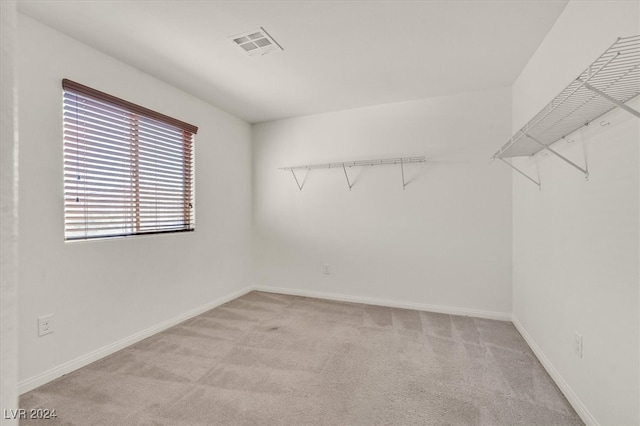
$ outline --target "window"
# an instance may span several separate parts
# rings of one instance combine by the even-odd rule
[[[63,83],[65,240],[73,240],[194,230],[193,145],[197,127],[65,79]]]

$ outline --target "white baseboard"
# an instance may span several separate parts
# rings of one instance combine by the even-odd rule
[[[72,360],[18,383],[18,392],[20,395],[33,389],[109,355],[124,348],[171,327],[243,295],[254,289],[250,286],[243,289],[222,297],[186,312],[163,322],[122,339],[78,358]]]
[[[253,285],[220,298],[127,337],[94,351],[48,370],[18,383],[18,393],[23,394],[55,379],[85,366],[175,325],[243,295],[253,290],[349,302],[418,310],[507,321],[511,320],[510,314],[479,310],[398,301],[358,296],[354,296],[331,293],[300,290],[284,288]]]
[[[519,321],[516,316],[506,313],[465,308],[426,304],[324,292],[257,285],[253,285],[222,297],[144,330],[80,357],[60,365],[42,373],[18,383],[18,393],[22,394],[27,392],[51,381],[153,335],[252,291],[259,291],[332,300],[416,310],[474,317],[505,321],[511,321],[523,337],[541,363],[586,425],[600,425],[593,416]]]
[[[180,323],[241,296],[254,290],[259,291],[348,302],[440,313],[454,315],[460,315],[504,321],[511,321],[544,367],[583,421],[588,425],[600,425],[540,348],[515,315],[499,312],[401,301],[323,292],[257,285],[253,285],[219,298],[154,326],[146,329],[85,355],[60,365],[42,373],[18,383],[18,393],[22,394],[100,359]]]
[[[543,366],[559,388],[585,424],[597,426],[599,424],[595,418],[586,407],[544,353],[519,321],[515,315],[512,315],[512,322],[516,328],[523,337]]]
[[[356,296],[333,293],[294,289],[288,288],[254,285],[252,289],[258,291],[268,292],[299,296],[349,302],[365,304],[417,310],[456,315],[490,319],[504,321],[511,321],[511,313],[506,313],[455,307],[426,304],[374,298],[361,296]]]

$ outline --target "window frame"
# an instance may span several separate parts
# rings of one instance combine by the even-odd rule
[[[90,191],[82,190],[84,209],[94,209],[91,216],[87,215],[80,221],[80,225],[72,225],[74,217],[71,198],[76,198],[75,202],[80,202],[78,186],[74,196],[72,184],[67,180],[74,167],[67,164],[66,156],[63,162],[64,188],[64,242],[87,241],[124,237],[187,232],[195,231],[195,160],[194,145],[198,127],[166,115],[89,87],[65,78],[62,82],[63,94],[63,149],[65,156],[74,144],[73,137],[68,138],[67,133],[75,133],[75,147],[90,146],[94,135],[79,137],[80,129],[77,118],[75,124],[66,114],[67,108],[79,110],[81,96],[83,102],[98,102],[106,108],[113,108],[117,111],[112,119],[100,119],[100,124],[107,124],[109,131],[124,125],[129,131],[130,137],[116,140],[114,144],[130,141],[129,154],[118,153],[116,160],[129,167],[128,190],[115,190],[113,213],[119,220],[108,219],[104,224],[122,227],[116,232],[107,232],[91,220],[96,220],[102,207],[91,206],[87,207]],[[174,214],[182,196],[182,219],[167,225],[160,225],[158,205],[164,194],[147,195],[147,200],[141,201],[141,173],[145,166],[140,166],[140,144],[161,154],[149,158],[158,160],[162,156],[181,151],[181,155],[170,159],[174,166],[170,179],[175,179],[181,175],[181,188],[169,194],[173,199],[170,203],[170,222],[181,214]],[[90,171],[96,173],[91,179],[99,182],[96,198],[118,186],[109,187],[107,175],[102,166],[91,166]],[[157,141],[150,133],[160,133],[160,139],[172,135],[170,148],[154,146]],[[72,163],[78,169],[89,160],[83,159]],[[89,118],[82,121],[84,127],[94,123],[95,119]],[[155,204],[155,224],[148,209]],[[158,176],[150,180],[147,174],[145,183],[157,182]],[[78,182],[84,176],[76,170]],[[156,173],[164,166],[155,164]],[[175,169],[175,164],[180,164],[182,168]],[[77,235],[84,228],[84,235]],[[141,221],[148,221],[144,224],[145,230]]]

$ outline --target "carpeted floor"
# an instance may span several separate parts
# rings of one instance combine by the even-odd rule
[[[256,292],[252,292],[136,344],[21,396],[20,408],[56,409],[56,420],[22,420],[20,425],[281,425],[579,425],[583,424],[511,323],[465,317]]]

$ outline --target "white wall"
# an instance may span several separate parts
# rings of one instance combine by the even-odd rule
[[[20,165],[20,247],[19,378],[23,391],[58,372],[61,366],[239,290],[250,284],[251,258],[251,160],[250,127],[247,123],[20,14],[18,24],[21,152]],[[195,147],[196,163],[196,232],[84,242],[65,243],[63,234],[62,113],[62,78],[68,78],[199,126]],[[38,338],[36,317],[54,313],[56,332]]]
[[[516,174],[513,179],[513,307],[514,321],[528,338],[586,423],[640,425],[639,363],[639,288],[640,284],[639,257],[639,154],[640,120],[619,108],[602,119],[612,124],[603,127],[595,123],[567,138],[574,143],[559,143],[554,146],[563,154],[579,163],[584,162],[584,150],[588,156],[590,179],[586,182],[583,175],[565,163],[549,155],[538,159],[543,190]],[[639,34],[639,2],[595,2],[571,1],[513,87],[513,131],[523,125],[620,36]],[[583,359],[576,357],[573,352],[573,332],[583,335]],[[521,159],[516,162],[530,173],[536,175],[535,159]],[[640,100],[636,99],[633,106],[640,110]]]
[[[0,6],[0,38],[1,42],[0,63],[0,143],[0,272],[0,334],[2,342],[0,349],[0,412],[18,409],[17,386],[17,323],[18,302],[17,295],[17,272],[18,258],[17,254],[18,208],[17,178],[18,168],[17,159],[18,149],[15,130],[17,121],[16,100],[15,67],[16,1],[1,1]],[[17,424],[15,419],[0,419],[2,425]]]
[[[296,292],[312,292],[373,299],[389,302],[421,304],[427,308],[508,318],[511,308],[511,175],[506,167],[488,161],[495,148],[510,136],[510,90],[505,88],[459,95],[355,109],[258,124],[253,126],[254,182],[254,284],[287,289]],[[381,166],[348,170],[355,185],[349,192],[342,169],[315,170],[308,173],[303,191],[299,191],[291,174],[277,168],[286,166],[350,160],[383,158],[426,154],[430,161],[423,165],[409,165],[404,168],[410,184],[402,190],[400,166]],[[331,275],[322,275],[323,263],[330,263]]]

